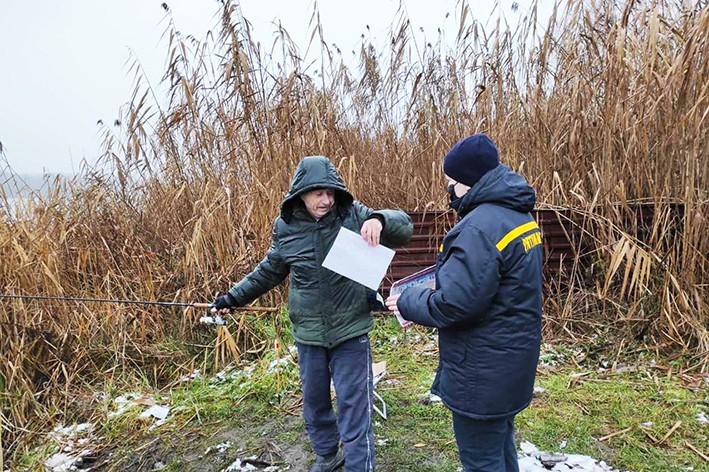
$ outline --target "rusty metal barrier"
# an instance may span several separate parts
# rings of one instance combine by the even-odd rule
[[[544,276],[546,280],[557,278],[562,273],[569,273],[576,261],[584,262],[594,249],[583,245],[589,245],[591,241],[584,241],[582,228],[587,226],[583,212],[560,208],[539,208],[532,212],[541,229],[544,253]],[[451,211],[431,211],[427,212],[409,212],[414,225],[413,238],[407,247],[398,249],[382,285],[382,292],[386,297],[393,282],[434,264],[439,248],[446,233],[455,223],[455,213]],[[619,222],[622,227],[642,241],[649,242],[653,237],[652,232],[653,224],[660,222],[666,229],[664,238],[672,238],[680,230],[684,215],[684,206],[680,203],[666,203],[661,208],[651,203],[635,203],[627,205],[607,207],[602,209],[613,216],[613,220]]]
[[[409,245],[403,248],[398,248],[382,285],[382,292],[386,297],[393,282],[431,265],[435,263],[437,253],[446,233],[455,223],[455,212],[431,211],[429,212],[409,212],[414,225],[413,237]],[[541,230],[543,238],[545,275],[552,275],[571,268],[575,255],[575,248],[581,232],[580,228],[572,222],[571,211],[538,209],[533,212]]]

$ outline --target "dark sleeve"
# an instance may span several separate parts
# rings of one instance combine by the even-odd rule
[[[244,306],[267,292],[284,281],[289,273],[289,267],[285,262],[280,254],[277,227],[277,223],[275,223],[272,235],[272,242],[265,257],[255,268],[252,272],[247,275],[230,289],[229,294],[237,300],[238,306]]]
[[[481,320],[485,315],[498,290],[500,279],[499,268],[502,262],[502,257],[493,243],[475,227],[469,227],[464,229],[456,239],[449,251],[447,258],[439,268],[436,274],[439,289],[435,290],[421,287],[412,287],[405,290],[397,302],[397,307],[404,318],[421,325],[439,328],[445,328],[460,324],[472,324]]]
[[[382,221],[383,229],[381,236],[381,243],[386,246],[391,247],[402,247],[406,245],[410,242],[413,231],[413,224],[411,218],[405,211],[389,209],[375,211],[356,200],[353,204],[354,210],[357,214],[358,218],[362,221],[376,217]]]

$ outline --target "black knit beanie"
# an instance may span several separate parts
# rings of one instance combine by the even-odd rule
[[[481,179],[484,174],[493,169],[499,164],[498,155],[498,151],[494,143],[486,134],[479,133],[458,141],[445,156],[443,165],[445,174],[454,180],[470,187],[471,187]]]

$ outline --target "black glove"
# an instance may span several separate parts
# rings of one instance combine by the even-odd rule
[[[212,308],[216,308],[218,310],[232,308],[237,306],[238,304],[235,298],[231,294],[227,293],[223,295],[216,298],[212,304]]]

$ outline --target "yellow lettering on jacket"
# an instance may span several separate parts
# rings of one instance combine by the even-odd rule
[[[540,232],[535,232],[523,238],[522,241],[525,252],[529,252],[533,248],[541,244],[542,243],[541,234]]]

